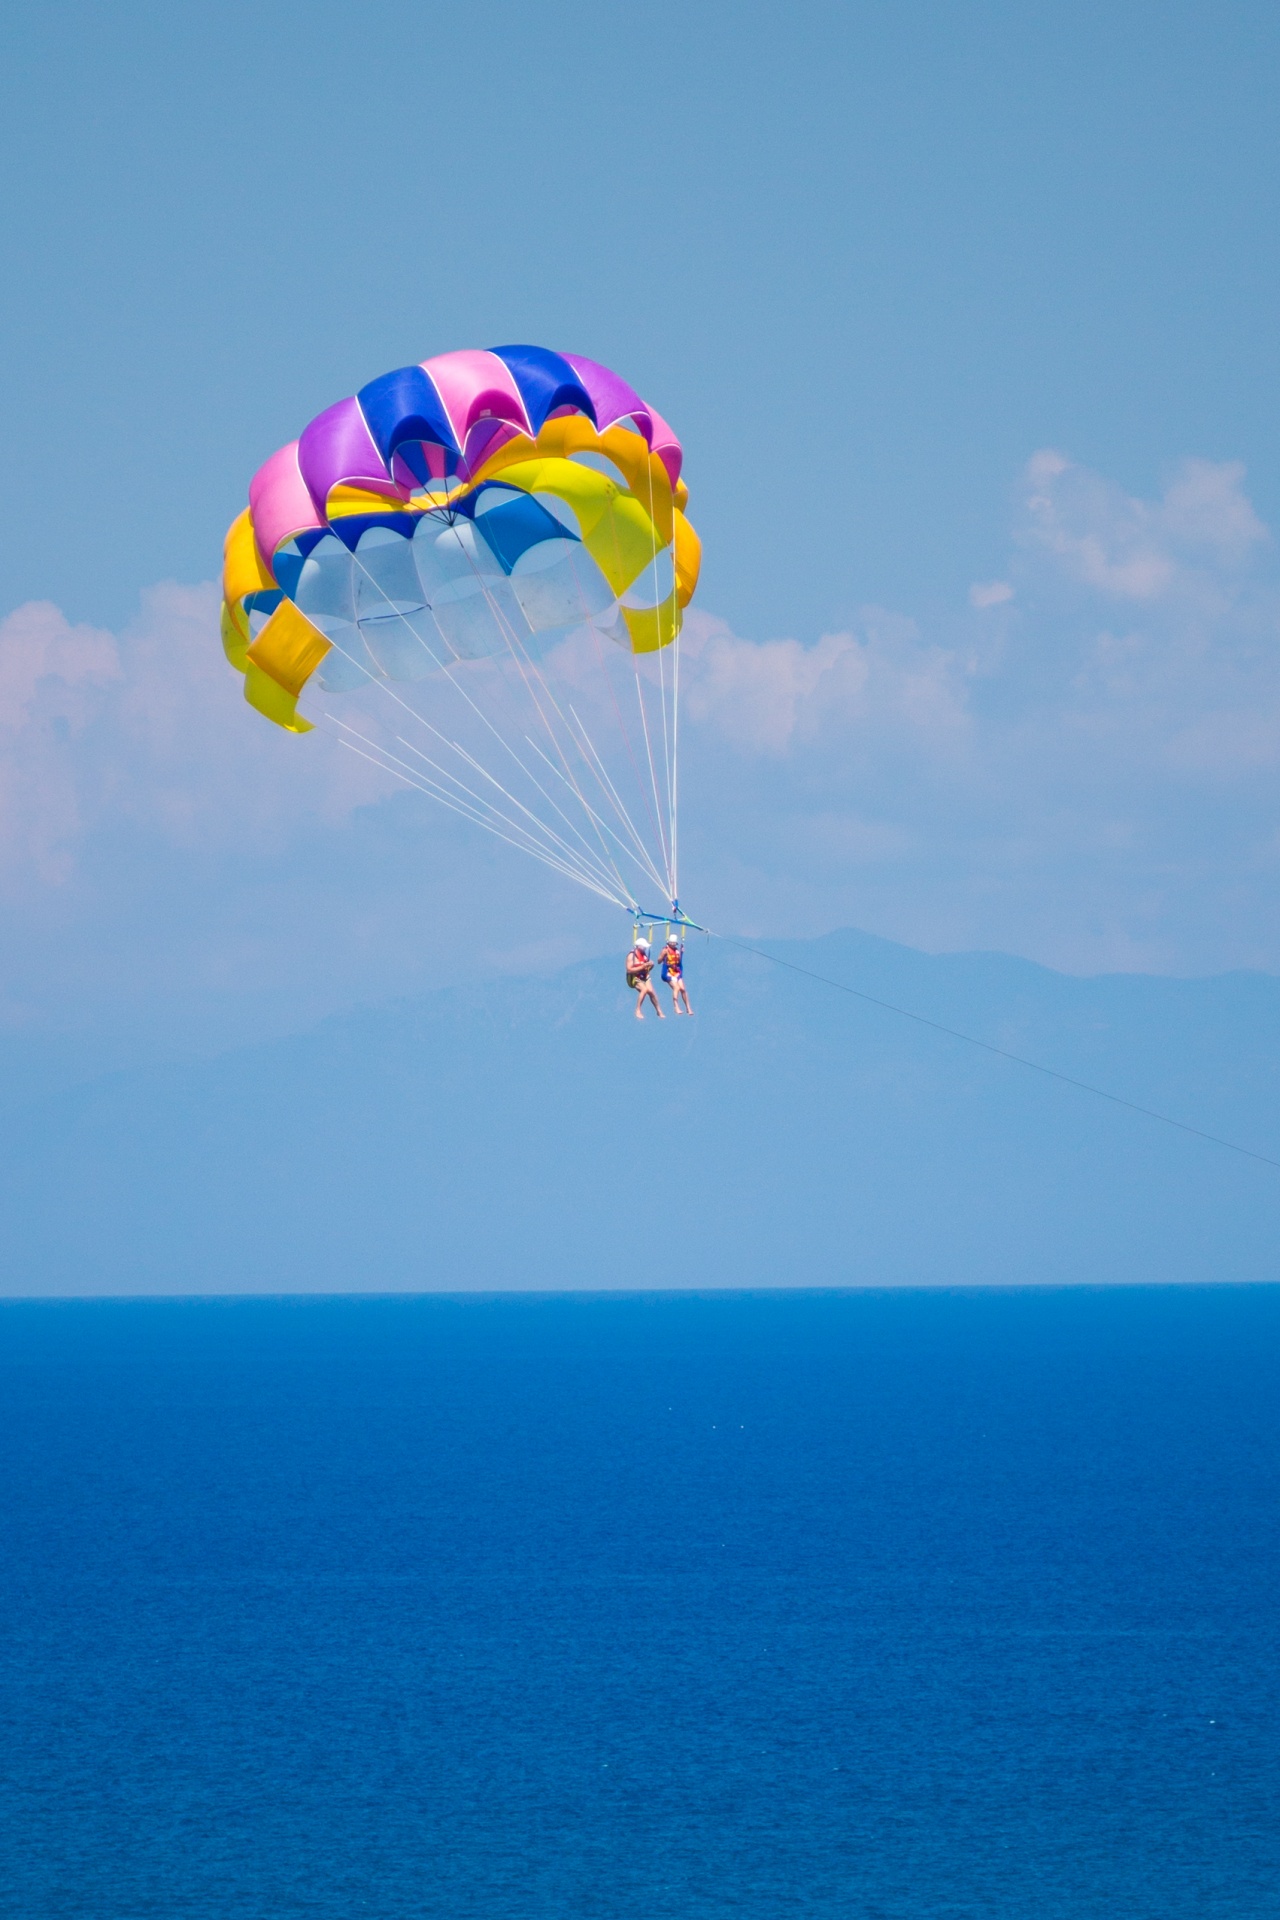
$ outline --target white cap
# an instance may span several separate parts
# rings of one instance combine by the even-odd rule
[[[637,936],[636,941],[636,945],[637,949],[648,949],[649,945],[648,939],[643,936]]]

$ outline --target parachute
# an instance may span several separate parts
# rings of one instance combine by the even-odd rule
[[[638,893],[658,888],[678,916],[679,633],[699,573],[700,543],[686,517],[681,445],[662,417],[613,372],[579,355],[515,346],[451,352],[384,375],[325,411],[259,469],[225,542],[222,635],[227,659],[243,675],[246,701],[268,720],[297,735],[322,727],[387,773],[599,895],[638,914]]]

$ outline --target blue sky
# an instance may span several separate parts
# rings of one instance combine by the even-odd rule
[[[1072,969],[1280,967],[1277,819],[1280,466],[1274,328],[1280,285],[1274,107],[1280,16],[1261,4],[1173,5],[415,6],[28,7],[6,17],[0,65],[6,539],[0,552],[0,878],[6,1023],[225,1037],[434,983],[458,966],[546,965],[614,942],[614,918],[504,854],[255,724],[217,652],[212,591],[222,535],[257,464],[321,408],[385,369],[460,345],[527,338],[583,352],[621,369],[681,432],[706,565],[691,642],[685,839],[695,908],[724,925],[801,935],[848,923],[927,947],[1001,947]]]

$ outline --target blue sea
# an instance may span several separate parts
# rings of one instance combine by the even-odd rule
[[[0,1305],[0,1911],[27,1920],[280,1920],[281,1916],[454,1920],[766,1920],[792,1915],[899,1920],[1183,1920],[1280,1915],[1280,1288],[279,1298],[19,1303]]]

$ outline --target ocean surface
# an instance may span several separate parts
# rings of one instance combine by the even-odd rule
[[[1171,1920],[1280,1914],[1280,1288],[240,1299],[0,1304],[0,1911],[23,1920],[276,1920],[288,1916],[533,1920],[820,1916]]]

